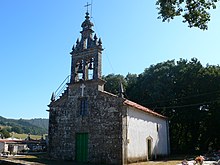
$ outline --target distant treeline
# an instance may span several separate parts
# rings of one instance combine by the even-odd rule
[[[48,119],[32,119],[28,120],[24,119],[17,119],[19,120],[13,119],[7,119],[3,117],[0,116],[0,131],[1,137],[8,138],[6,137],[10,137],[10,133],[13,132],[20,134],[24,133],[25,134],[29,134],[29,133],[34,135],[38,135],[47,134],[48,130]]]

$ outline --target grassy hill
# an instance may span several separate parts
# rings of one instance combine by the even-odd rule
[[[41,128],[43,128],[47,130],[48,130],[48,128],[49,120],[47,119],[37,118],[33,118],[35,119],[25,120],[25,121],[33,125],[37,126]]]
[[[32,119],[28,120],[24,119],[8,119],[1,116],[0,117],[0,131],[9,132],[14,132],[20,134],[27,134],[29,133],[34,135],[38,135],[47,134],[48,130],[48,119]]]
[[[13,133],[13,135],[11,135],[15,138],[20,139],[25,139],[29,136],[26,134],[21,134]],[[31,139],[37,140],[35,139],[41,139],[42,135],[30,135]]]

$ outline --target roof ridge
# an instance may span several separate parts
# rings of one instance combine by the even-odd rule
[[[108,92],[104,90],[103,91],[99,91],[101,92],[115,97],[119,97],[118,96],[112,93]]]
[[[125,104],[138,109],[153,115],[156,116],[167,119],[167,117],[160,114],[150,109],[135,102],[131,101],[127,99],[124,101],[124,105]]]

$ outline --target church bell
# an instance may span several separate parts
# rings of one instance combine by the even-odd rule
[[[89,64],[88,69],[92,70],[93,68],[93,60],[91,58]]]
[[[81,62],[79,65],[79,67],[77,73],[83,73],[83,67]]]

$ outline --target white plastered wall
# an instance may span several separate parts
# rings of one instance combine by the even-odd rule
[[[5,152],[9,151],[8,150],[8,144],[7,144],[4,142],[0,142],[0,153]]]
[[[167,155],[169,151],[168,148],[169,143],[168,140],[168,135],[167,120],[162,118],[158,117],[152,115],[139,110],[132,107],[128,107],[127,116],[127,137],[128,141],[127,152],[128,159],[146,159],[148,158],[148,154],[147,139],[151,139],[152,144],[151,147],[152,148],[151,152],[153,157],[156,158],[158,154],[159,155]]]

